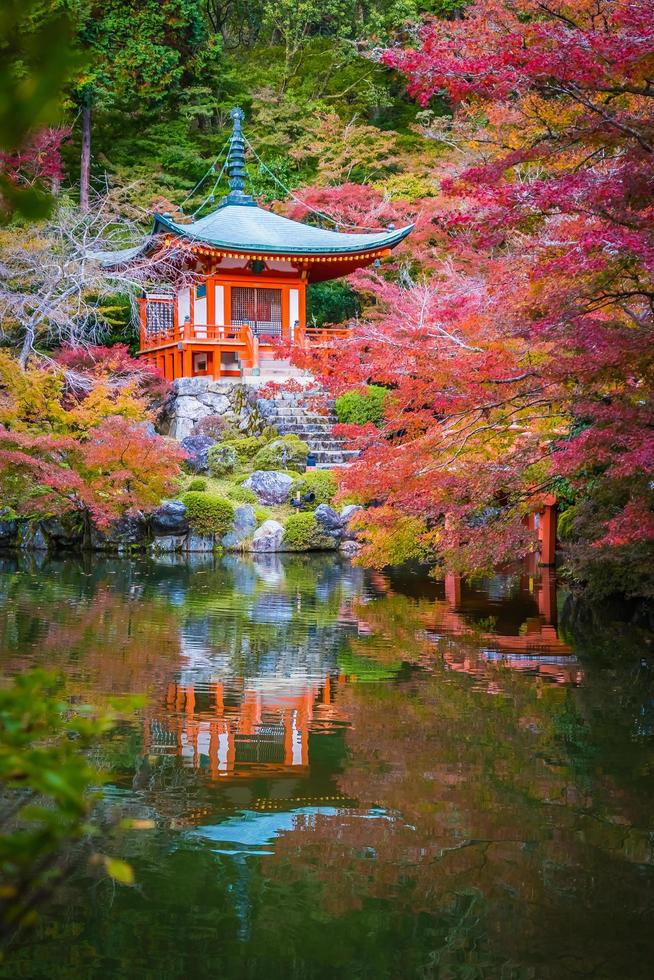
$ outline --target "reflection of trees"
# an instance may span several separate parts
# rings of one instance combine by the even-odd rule
[[[555,686],[501,664],[474,659],[486,638],[472,634],[464,641],[445,636],[436,645],[424,629],[424,603],[409,605],[397,594],[365,607],[371,638],[355,640],[359,656],[401,648],[405,661],[418,665],[394,685],[352,685],[341,703],[353,723],[347,735],[350,764],[339,780],[340,789],[366,809],[383,805],[387,819],[361,819],[361,812],[321,817],[283,836],[267,870],[288,885],[309,878],[321,887],[321,914],[339,919],[381,902],[391,922],[406,916],[424,916],[420,968],[432,963],[433,975],[487,977],[492,964],[507,963],[507,976],[520,976],[518,963],[538,964],[538,977],[613,976],[611,962],[630,963],[623,976],[647,977],[647,957],[632,945],[634,933],[642,931],[651,956],[652,942],[648,926],[654,857],[649,834],[652,794],[643,793],[643,756],[627,783],[604,771],[604,758],[627,760],[632,752],[632,726],[639,713],[628,671],[613,671],[612,682],[578,688]],[[469,919],[443,934],[442,926],[452,908],[467,896],[475,908]],[[465,674],[451,670],[453,646],[464,644],[458,659],[474,666]],[[611,749],[601,732],[606,705],[612,704]],[[432,947],[431,929],[441,936],[443,948]],[[652,765],[651,739],[644,754]]]

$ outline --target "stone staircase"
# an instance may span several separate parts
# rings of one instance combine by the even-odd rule
[[[328,469],[347,465],[359,455],[356,450],[345,449],[343,440],[332,435],[332,427],[336,421],[335,413],[331,409],[328,415],[320,414],[302,405],[295,396],[283,394],[277,398],[265,401],[265,408],[261,406],[267,422],[275,427],[281,435],[294,434],[307,443],[316,463],[316,468]]]

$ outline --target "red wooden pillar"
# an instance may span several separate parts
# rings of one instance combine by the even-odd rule
[[[457,573],[448,573],[445,577],[445,597],[448,604],[451,608],[455,610],[460,607],[461,601],[461,575]]]
[[[193,377],[193,366],[192,349],[184,345],[182,352],[182,377]]]
[[[557,514],[556,498],[552,495],[548,495],[545,500],[544,510],[540,518],[540,526],[541,550],[540,564],[546,566],[555,566],[556,556]]]

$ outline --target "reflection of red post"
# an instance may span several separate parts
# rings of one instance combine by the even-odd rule
[[[550,624],[556,627],[556,614],[557,610],[556,601],[556,578],[554,570],[550,567],[544,566],[541,571],[541,575],[540,586],[538,594],[538,604],[539,612],[546,624]]]
[[[213,696],[215,713],[221,716],[224,712],[224,684],[222,681],[212,682],[210,686]]]
[[[540,564],[546,566],[554,566],[556,559],[557,508],[556,505],[556,498],[552,495],[548,495],[545,499],[544,509],[540,521],[541,555]]]
[[[448,605],[453,609],[457,609],[461,603],[461,575],[456,573],[448,573],[445,577],[445,595]]]
[[[293,763],[293,713],[290,709],[286,709],[283,714],[284,740],[284,764],[290,767]]]

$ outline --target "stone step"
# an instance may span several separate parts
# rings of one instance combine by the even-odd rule
[[[290,406],[276,407],[274,411],[267,411],[266,416],[288,419],[318,419],[328,421],[333,424],[336,420],[336,416],[332,414],[326,414],[289,405]]]
[[[330,450],[319,450],[313,453],[316,463],[343,463],[352,460],[358,456],[358,451],[354,450],[341,450],[332,449]]]
[[[283,434],[294,434],[302,438],[306,436],[331,436],[332,430],[330,426],[290,426],[281,424],[274,427]]]

